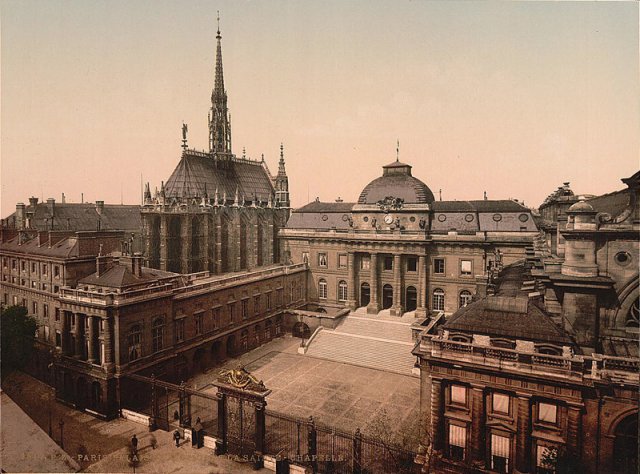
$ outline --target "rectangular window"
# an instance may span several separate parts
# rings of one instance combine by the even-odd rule
[[[176,320],[175,323],[175,338],[177,343],[184,341],[185,327],[185,320],[183,317],[182,319]]]
[[[461,275],[467,275],[467,276],[472,274],[472,261],[470,260],[461,260],[461,262],[460,271]]]
[[[491,437],[491,469],[496,472],[505,473],[509,472],[510,438],[508,437],[492,434]]]
[[[249,314],[248,303],[249,303],[248,299],[243,299],[241,303],[242,305],[242,317],[243,319],[247,319]]]
[[[49,316],[49,308],[47,304],[44,304],[43,307],[43,316],[46,318],[50,317]]]
[[[360,260],[360,268],[363,270],[369,270],[370,268],[370,256],[362,256]]]
[[[466,441],[466,428],[459,426],[450,424],[449,427],[449,457],[454,460],[462,461],[465,459]]]
[[[271,310],[272,306],[272,293],[271,291],[267,293],[266,294],[266,307],[267,311]]]
[[[17,261],[14,259],[12,259],[12,268],[14,271],[17,267]]]
[[[34,280],[32,280],[31,283],[31,288],[36,289],[37,282]]]
[[[57,265],[55,265],[54,268],[54,277],[59,277],[60,275],[60,267]]]
[[[254,297],[254,314],[256,315],[260,314],[261,310],[261,309],[260,305],[261,299],[260,295],[258,295]]]
[[[348,264],[348,259],[346,254],[340,254],[338,257],[338,264],[339,268],[347,268]]]
[[[61,342],[62,338],[61,333],[59,330],[56,330],[55,337],[56,340],[55,341],[56,347],[61,347]]]
[[[302,252],[302,262],[308,264],[309,262],[309,252]]]
[[[283,304],[283,290],[282,288],[278,288],[276,292],[276,303],[277,307],[281,307]]]
[[[318,284],[318,290],[319,298],[322,299],[327,299],[328,295],[328,293],[327,282],[323,279],[321,279]]]
[[[445,274],[445,259],[443,258],[435,258],[433,261],[433,270],[434,274]]]
[[[60,321],[60,309],[56,307],[55,310],[55,321]]]
[[[393,270],[393,256],[385,256],[383,259],[383,269],[389,271],[389,270]]]
[[[220,326],[221,320],[221,308],[219,305],[218,307],[212,308],[212,330],[214,330]]]
[[[325,253],[319,253],[318,256],[318,266],[320,267],[327,268],[328,266],[328,261],[327,254]]]
[[[466,405],[466,391],[467,393],[466,387],[458,385],[451,385],[451,403],[455,404]]]
[[[42,273],[43,275],[47,275],[48,271],[48,267],[47,264],[43,264],[42,267]]]
[[[33,301],[32,304],[32,313],[35,315],[39,314],[38,313],[38,303],[35,301]]]
[[[34,261],[31,265],[31,271],[32,273],[36,273],[36,264]]]
[[[202,334],[204,332],[203,329],[203,318],[204,312],[201,311],[194,314],[195,324],[195,334],[198,335]]]
[[[538,405],[538,421],[553,424],[557,424],[557,405],[553,404],[541,402]]]
[[[510,397],[507,395],[499,393],[492,393],[492,404],[493,412],[496,413],[508,415],[509,413],[509,407]]]
[[[46,342],[49,342],[50,334],[50,330],[49,326],[44,326],[44,338]]]
[[[26,270],[25,261],[21,261],[21,270],[24,272]]]
[[[233,323],[234,321],[235,314],[234,313],[234,303],[231,303],[227,305],[227,306],[229,318],[229,323]]]
[[[410,272],[417,272],[417,260],[419,260],[415,257],[408,257],[407,260],[407,271]]]

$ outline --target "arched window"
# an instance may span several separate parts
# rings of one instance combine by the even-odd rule
[[[164,323],[163,318],[158,318],[153,321],[152,328],[152,346],[153,352],[157,352],[163,349],[164,331]]]
[[[327,299],[327,283],[325,279],[320,279],[318,284],[319,298],[322,299]]]
[[[248,332],[247,330],[243,330],[241,333],[241,345],[242,349],[246,351],[248,348]]]
[[[271,320],[267,320],[265,324],[265,332],[264,337],[266,341],[270,340],[272,336],[271,332],[272,330],[272,324]]]
[[[281,334],[282,318],[281,316],[278,316],[275,321],[275,335],[278,336]]]
[[[470,292],[466,290],[462,290],[459,295],[459,307],[461,308],[465,306],[471,302],[472,296],[471,292]]]
[[[635,413],[622,420],[615,428],[614,451],[613,455],[614,459],[613,472],[620,473],[633,473],[637,472],[638,464],[638,413]]]
[[[129,329],[128,340],[128,347],[129,361],[131,362],[137,359],[142,356],[141,349],[141,329],[140,325],[136,324]]]
[[[432,309],[438,311],[444,311],[445,305],[445,294],[444,290],[438,288],[433,291],[433,298]]]
[[[343,302],[347,300],[347,283],[344,281],[340,281],[338,285],[338,301],[339,301]]]

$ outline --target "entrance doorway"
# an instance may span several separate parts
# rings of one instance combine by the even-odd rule
[[[361,284],[360,301],[360,305],[361,307],[369,305],[370,301],[370,285],[365,282]]]
[[[415,311],[417,308],[417,292],[415,287],[409,286],[406,290],[406,312]]]
[[[388,309],[392,307],[393,303],[393,288],[391,285],[387,284],[383,286],[382,305],[383,309]]]

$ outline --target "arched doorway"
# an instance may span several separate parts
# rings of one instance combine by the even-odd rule
[[[638,413],[634,413],[626,417],[616,426],[614,444],[614,472],[619,473],[638,473]]]
[[[206,364],[206,357],[205,350],[199,347],[194,354],[192,368],[193,366],[193,373],[205,372]]]
[[[189,376],[189,370],[188,363],[187,359],[183,356],[178,356],[176,363],[176,382],[179,383],[188,380]]]
[[[223,348],[222,341],[218,340],[214,342],[213,343],[211,347],[211,360],[214,365],[223,359],[225,354],[224,353]]]
[[[91,384],[91,403],[90,408],[95,411],[99,411],[100,409],[102,398],[102,389],[100,383],[96,381]]]
[[[415,287],[409,286],[406,290],[406,312],[415,311],[417,308],[417,291]]]
[[[393,288],[390,284],[386,284],[383,286],[382,299],[382,308],[385,309],[390,309],[393,304]]]
[[[360,306],[365,306],[369,305],[370,301],[370,287],[369,283],[365,282],[361,284],[360,299]]]
[[[87,383],[85,377],[79,377],[76,382],[76,404],[77,408],[82,410],[87,407]]]
[[[227,357],[232,358],[235,354],[235,344],[236,344],[234,335],[230,335],[227,339],[226,348]]]

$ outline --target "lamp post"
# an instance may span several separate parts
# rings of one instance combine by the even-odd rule
[[[59,423],[60,431],[60,446],[63,450],[64,448],[63,437],[63,433],[64,421],[62,420],[61,419]]]

